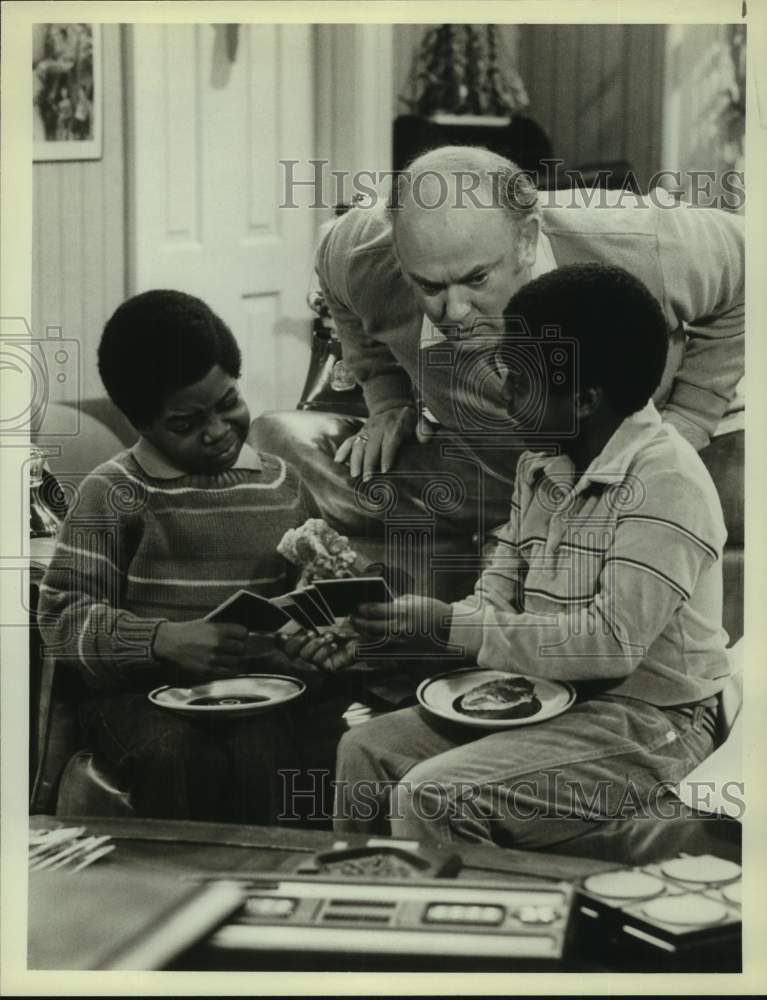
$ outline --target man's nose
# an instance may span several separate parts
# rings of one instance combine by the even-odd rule
[[[471,311],[471,305],[468,295],[465,290],[460,287],[449,287],[446,291],[445,295],[444,312],[444,319],[449,322],[456,323],[460,323],[468,316]]]

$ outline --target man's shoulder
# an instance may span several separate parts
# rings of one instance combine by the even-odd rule
[[[395,254],[390,223],[384,202],[380,201],[371,207],[355,207],[338,219],[322,240],[317,256],[317,268],[322,287],[336,303],[345,307],[357,315],[366,317],[369,330],[409,321],[417,311],[412,292],[403,276]]]
[[[677,253],[680,241],[686,246],[697,238],[704,239],[721,234],[734,241],[742,240],[743,222],[741,217],[720,207],[697,205],[677,198],[667,190],[657,187],[640,196],[630,191],[598,188],[541,192],[542,228],[556,246],[559,241],[573,240],[606,239],[605,255],[612,256],[616,245],[620,251],[622,239],[629,254],[644,238],[657,243],[657,249]],[[592,245],[597,257],[600,252],[600,244],[596,242]],[[616,237],[616,243],[610,244],[610,237]]]
[[[346,255],[351,254],[358,256],[369,255],[392,254],[393,248],[391,224],[384,200],[378,200],[375,204],[369,206],[356,206],[337,219],[324,238],[323,242],[330,252]]]
[[[658,188],[644,196],[629,191],[600,188],[588,189],[575,188],[568,190],[542,192],[540,197],[543,217],[543,231],[550,237],[567,234],[624,236],[629,235],[652,237],[656,235],[662,211],[679,210],[678,204],[668,192]]]

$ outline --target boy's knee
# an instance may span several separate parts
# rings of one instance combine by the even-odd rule
[[[420,841],[439,841],[445,838],[444,834],[449,808],[444,787],[439,782],[431,780],[414,783],[408,775],[392,789],[389,813],[391,832],[394,837],[409,837],[416,838]]]
[[[156,725],[149,737],[136,747],[134,758],[137,765],[160,770],[176,767],[193,765],[204,758],[211,756],[212,745],[205,735],[187,723],[170,717],[166,725]]]
[[[337,766],[339,770],[357,762],[368,759],[370,755],[370,748],[366,744],[365,740],[361,738],[360,731],[365,725],[361,725],[351,729],[342,735],[337,748]]]
[[[445,780],[428,767],[429,761],[410,770],[392,791],[391,804],[391,828],[393,836],[408,836],[439,841],[464,840],[482,842],[490,839],[489,829],[496,815],[496,806],[487,788],[473,781]]]
[[[379,760],[385,757],[391,745],[391,731],[387,716],[382,716],[354,726],[343,734],[340,740],[338,749],[339,761],[343,758],[353,760]]]

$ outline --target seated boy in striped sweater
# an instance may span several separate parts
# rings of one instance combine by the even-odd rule
[[[85,479],[63,525],[55,555],[41,589],[40,618],[45,644],[59,662],[75,666],[90,691],[81,706],[80,719],[87,742],[129,781],[137,814],[165,818],[270,822],[279,811],[277,769],[296,767],[296,746],[288,711],[222,724],[201,725],[162,711],[148,703],[147,692],[164,683],[194,684],[247,671],[296,673],[283,653],[238,625],[206,623],[204,616],[241,586],[271,598],[290,589],[286,563],[275,549],[284,532],[307,519],[295,473],[279,457],[258,454],[246,443],[251,417],[237,386],[241,365],[240,351],[230,329],[201,300],[180,292],[157,290],[136,295],[118,308],[105,327],[98,353],[99,371],[109,396],[141,434],[138,444],[99,466]]]

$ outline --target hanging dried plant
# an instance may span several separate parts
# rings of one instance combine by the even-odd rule
[[[409,77],[411,91],[415,91],[415,97],[399,97],[413,113],[425,118],[440,114],[467,115],[486,115],[512,117],[526,110],[529,99],[521,78],[511,65],[511,60],[500,48],[497,27],[493,25],[478,26],[443,24],[427,31],[415,56]]]

